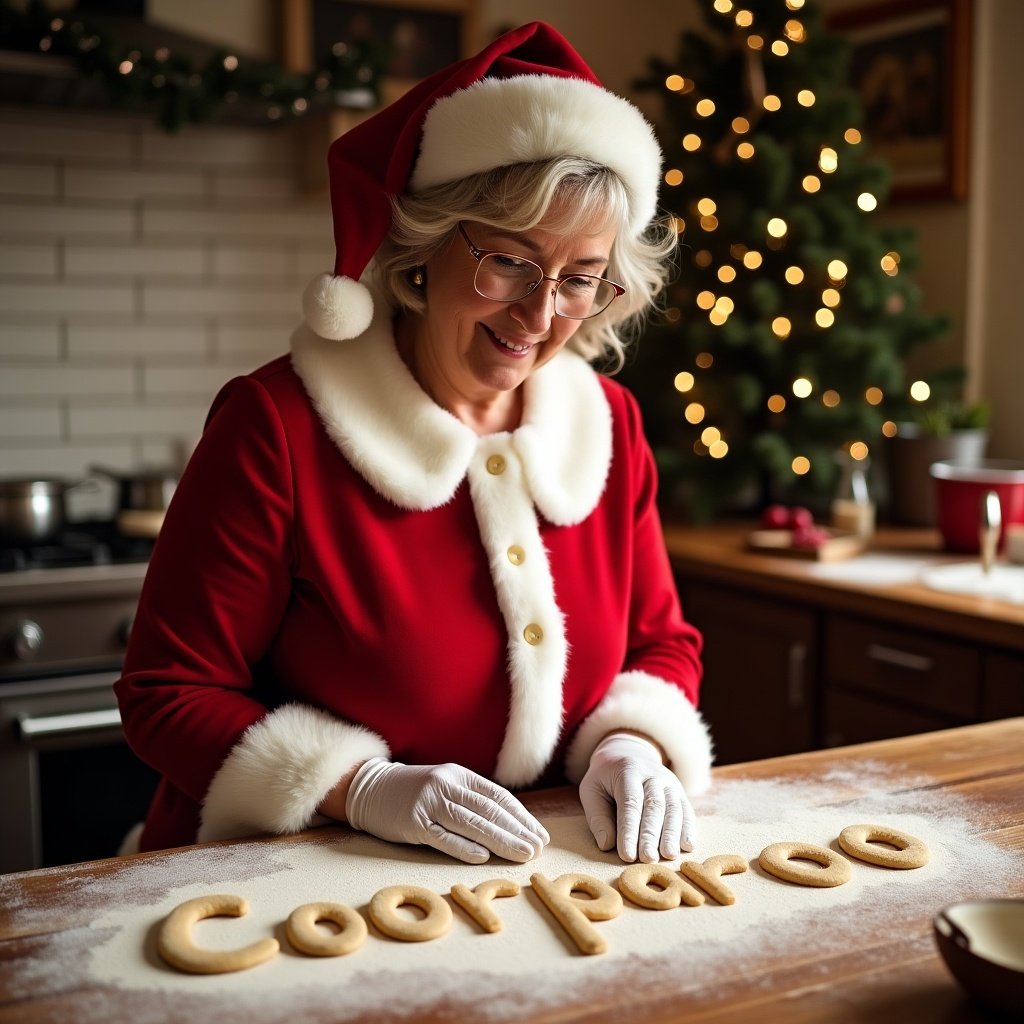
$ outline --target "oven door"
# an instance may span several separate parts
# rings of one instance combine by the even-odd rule
[[[125,743],[112,687],[119,675],[115,671],[0,684],[0,807],[3,813],[0,872],[19,871],[115,855],[126,832],[143,817],[157,782],[157,774],[137,760]]]

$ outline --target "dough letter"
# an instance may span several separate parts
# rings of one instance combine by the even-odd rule
[[[295,909],[286,921],[286,933],[290,942],[298,950],[310,956],[330,957],[348,954],[360,948],[367,936],[367,927],[362,917],[352,909],[342,904],[330,902],[307,903]],[[330,935],[316,928],[317,923],[325,920],[333,922],[341,929],[339,933]]]
[[[552,881],[542,874],[536,873],[531,876],[531,883],[538,895],[558,922],[568,933],[582,953],[589,955],[603,953],[608,948],[605,939],[590,922],[610,920],[618,916],[623,906],[620,894],[610,886],[587,874],[566,873]],[[589,899],[575,899],[571,893],[578,891],[587,895]]]
[[[430,941],[439,937],[449,931],[453,919],[450,907],[441,897],[429,889],[412,885],[397,885],[383,888],[373,896],[369,905],[370,920],[385,935],[398,940],[410,942]],[[422,919],[414,920],[396,914],[398,907],[407,905],[418,907],[427,915]]]
[[[730,888],[721,881],[721,875],[740,873],[747,871],[746,861],[737,854],[716,855],[700,863],[692,861],[684,861],[680,866],[680,873],[703,889],[719,903],[723,905],[733,905],[736,901],[736,897]]]
[[[192,926],[206,918],[218,916],[242,917],[249,911],[248,903],[243,897],[223,894],[195,898],[180,905],[171,912],[160,927],[157,944],[159,955],[171,966],[183,972],[203,974],[218,974],[244,970],[262,963],[274,957],[279,952],[279,943],[274,938],[266,938],[243,948],[232,950],[210,950],[196,946],[192,937]]]
[[[850,879],[852,872],[849,862],[829,849],[814,845],[795,842],[783,842],[767,846],[759,856],[759,864],[768,873],[783,880],[810,887],[833,887],[844,884]],[[797,863],[798,859],[819,864],[819,868]]]
[[[889,827],[874,825],[857,825],[844,828],[838,839],[839,845],[849,855],[864,862],[895,869],[913,869],[924,866],[930,860],[930,853],[924,842],[908,834]],[[876,845],[880,843],[887,844],[895,849]]]
[[[704,903],[704,895],[663,864],[635,863],[624,869],[618,880],[618,889],[632,902],[647,909],[662,910],[677,908],[681,903],[694,907]]]
[[[495,879],[481,883],[471,890],[466,885],[458,884],[451,888],[452,899],[486,932],[495,933],[501,931],[502,923],[490,905],[491,900],[500,897],[509,897],[519,895],[520,887],[515,881],[504,879]]]

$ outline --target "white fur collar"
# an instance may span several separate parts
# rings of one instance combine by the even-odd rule
[[[389,320],[379,316],[361,337],[340,343],[321,338],[301,325],[292,336],[292,363],[328,432],[347,459],[379,494],[406,510],[429,510],[449,501],[464,478],[480,439],[473,430],[436,404],[420,388],[397,353]],[[612,453],[610,410],[595,371],[579,356],[565,349],[525,381],[523,421],[510,437],[523,462],[526,481],[535,505],[551,523],[566,526],[580,522],[593,511],[603,491]]]

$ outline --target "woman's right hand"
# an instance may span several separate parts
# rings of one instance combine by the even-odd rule
[[[540,854],[550,838],[545,829],[511,793],[487,779],[456,764],[409,766],[378,757],[365,762],[357,771],[349,787],[346,802],[346,818],[353,827],[389,841],[430,846],[466,863],[485,863],[492,853],[510,861],[526,862]]]

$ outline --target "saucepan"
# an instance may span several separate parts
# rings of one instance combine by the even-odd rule
[[[0,478],[0,535],[6,541],[20,544],[45,542],[57,536],[66,527],[67,519],[65,496],[71,490],[82,486],[90,481],[68,481],[60,479],[32,478]]]
[[[118,498],[117,507],[119,512],[148,511],[163,511],[168,507],[178,481],[178,473],[168,468],[152,468],[133,471],[123,471],[95,465],[89,468],[91,472],[114,480],[118,486]]]

